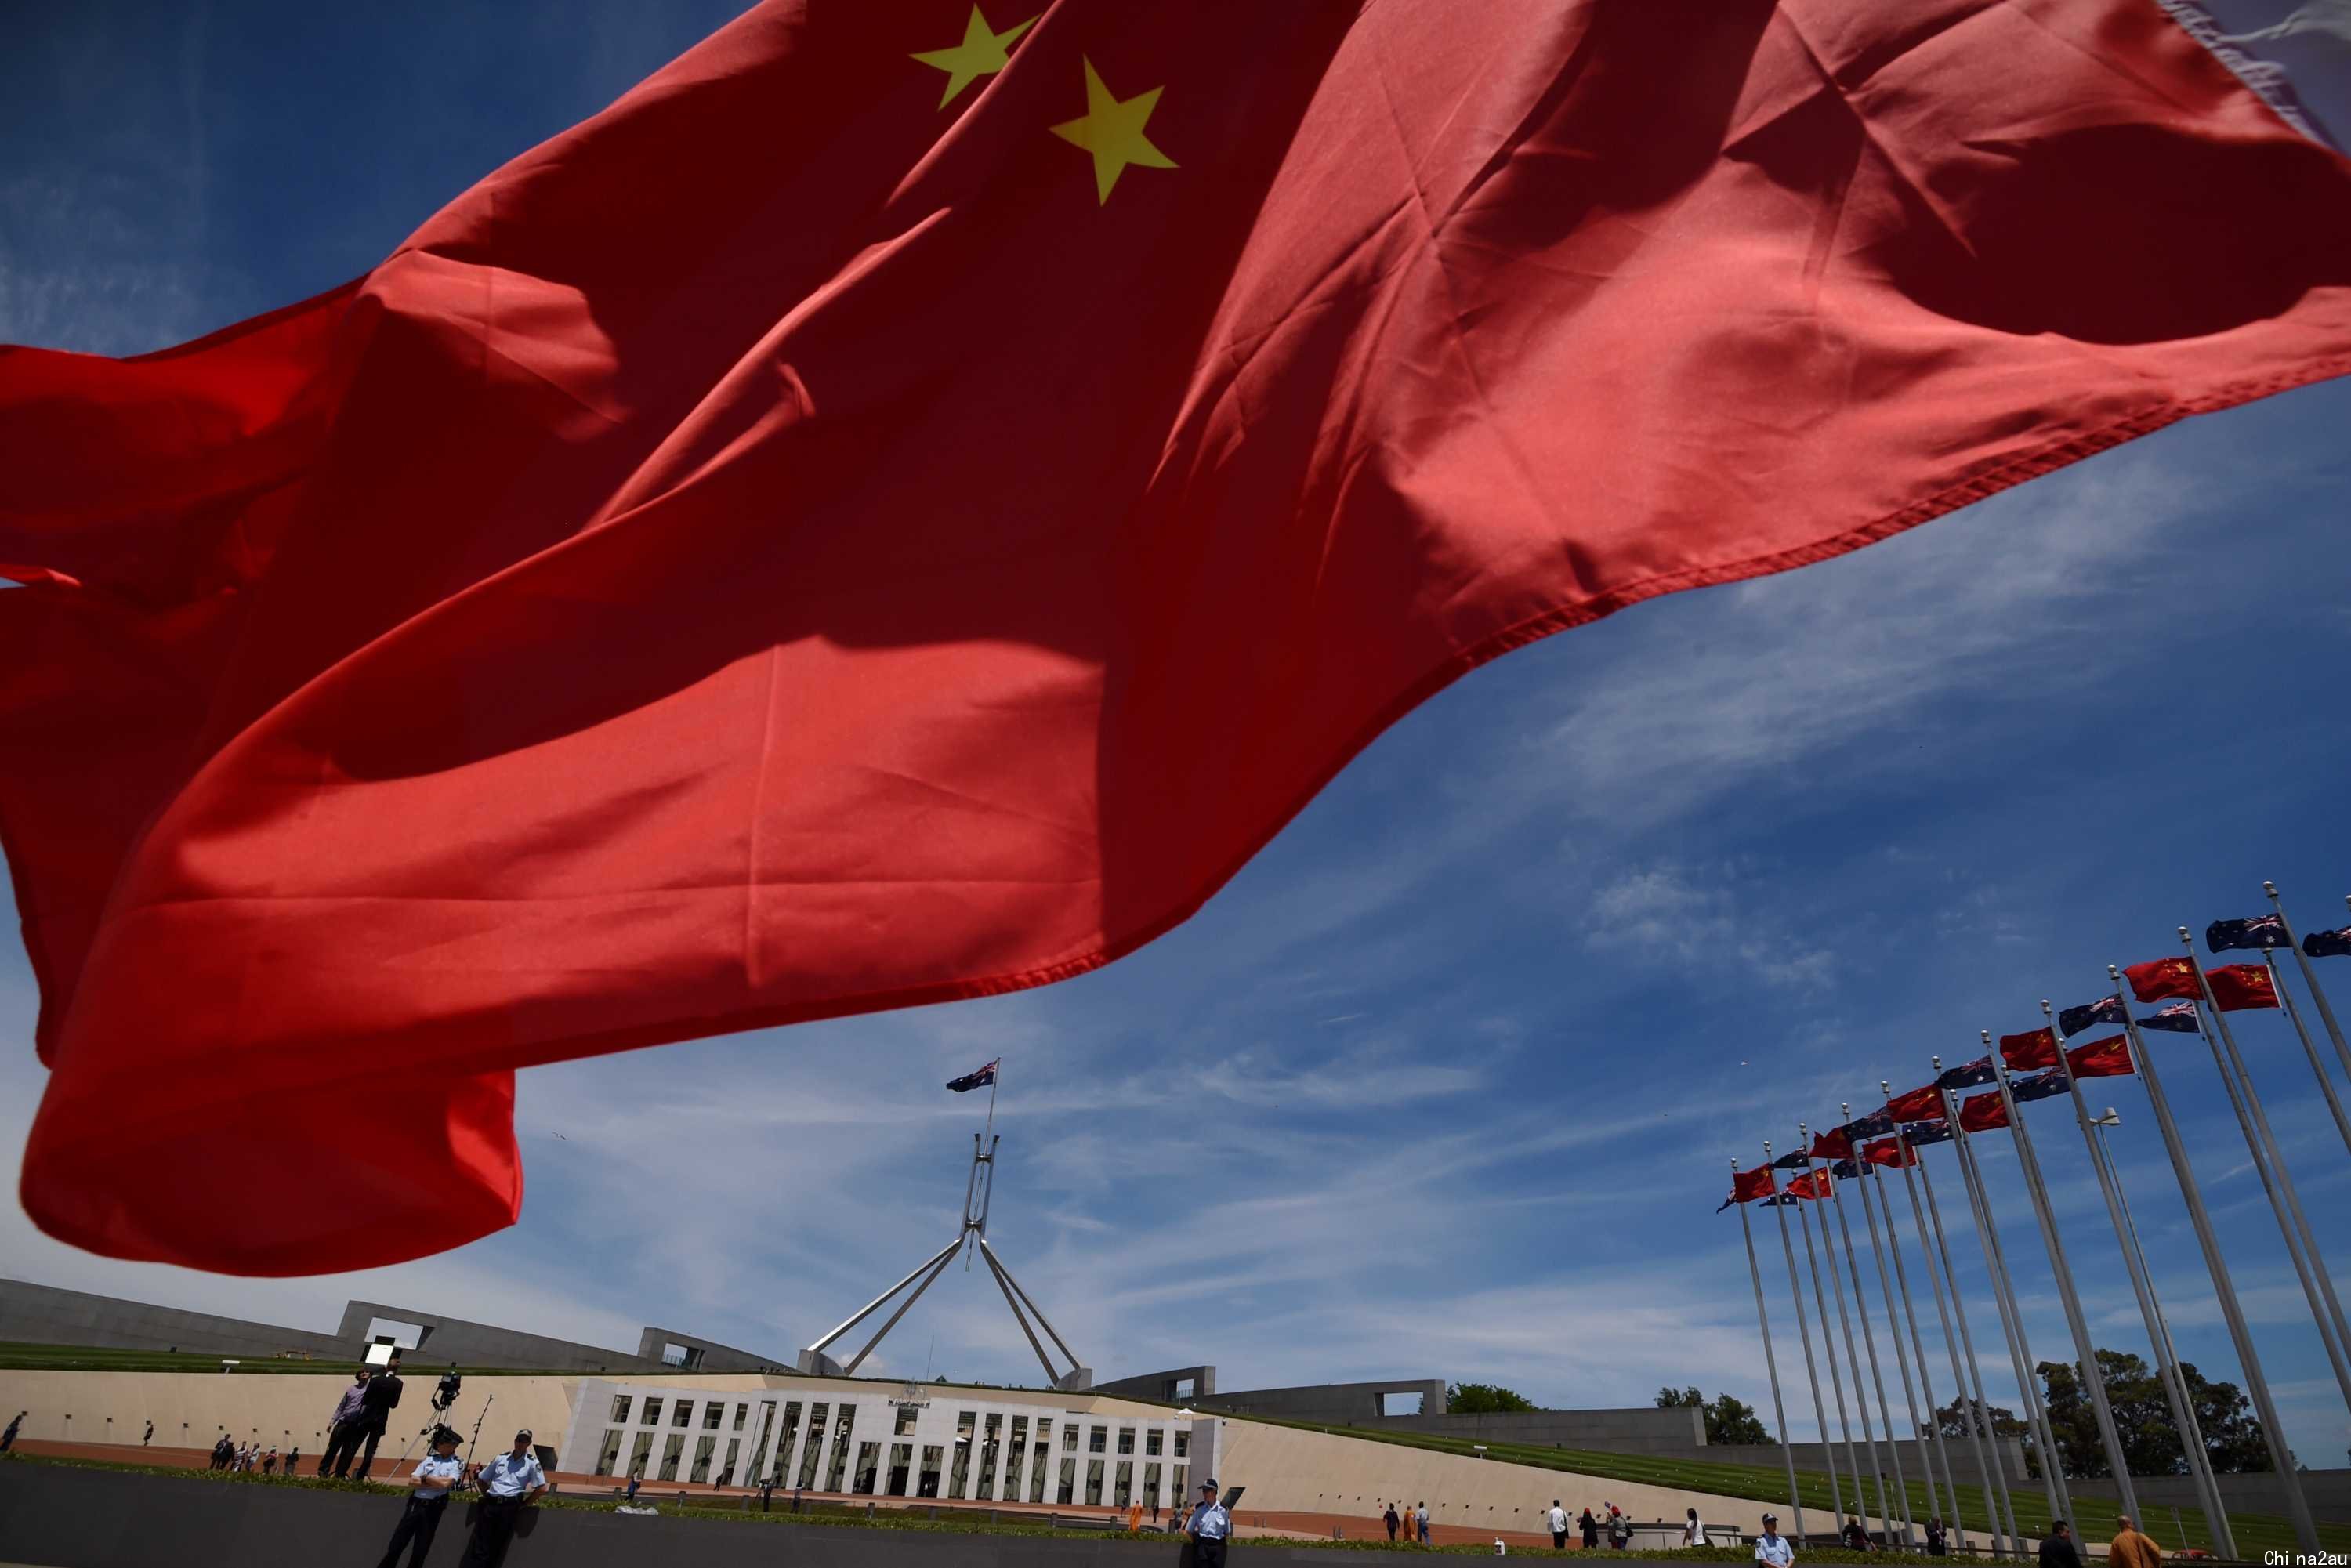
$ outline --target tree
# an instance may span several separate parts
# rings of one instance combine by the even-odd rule
[[[1533,1403],[1514,1391],[1498,1385],[1468,1383],[1448,1385],[1447,1393],[1447,1414],[1481,1414],[1532,1411],[1538,1408]]]
[[[2100,1348],[2095,1354],[2126,1462],[2134,1475],[2175,1475],[2188,1470],[2184,1445],[2159,1378],[2142,1357]],[[2190,1364],[2182,1364],[2182,1375],[2215,1471],[2233,1473],[2271,1469],[2261,1425],[2242,1393],[2233,1385],[2207,1382]],[[2111,1474],[2094,1412],[2073,1364],[2040,1364],[2048,1416],[2067,1475],[2097,1478]]]
[[[2030,1427],[2009,1409],[1970,1399],[1967,1403],[1980,1431],[1987,1431],[1993,1437],[2018,1439],[2023,1453],[2028,1475],[2037,1478],[2041,1474],[2034,1436]],[[1960,1400],[1955,1399],[1936,1412],[1936,1425],[1947,1439],[1965,1439],[1968,1431],[1962,1420]]]
[[[1708,1444],[1764,1444],[1775,1441],[1755,1409],[1725,1392],[1709,1402],[1696,1385],[1677,1389],[1667,1386],[1659,1388],[1653,1402],[1659,1408],[1696,1408],[1702,1412]]]

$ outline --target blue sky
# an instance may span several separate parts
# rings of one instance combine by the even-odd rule
[[[995,1054],[1007,1059],[996,1244],[1102,1376],[1209,1360],[1228,1386],[1402,1375],[1503,1382],[1552,1406],[1642,1404],[1664,1382],[1767,1398],[1735,1218],[1713,1214],[1730,1159],[1928,1076],[1928,1061],[2104,992],[2104,967],[2177,951],[2174,926],[2261,911],[2269,876],[2304,926],[2342,923],[2351,878],[2351,701],[2340,674],[2351,630],[2351,384],[2334,383],[2179,427],[1835,563],[1650,604],[1509,656],[1396,726],[1194,921],[1108,971],[1035,993],[644,1051],[525,1073],[519,1118],[529,1189],[520,1226],[448,1256],[360,1276],[252,1282],[93,1259],[40,1238],[12,1201],[0,1215],[0,1268],[36,1280],[319,1327],[354,1294],[622,1344],[654,1321],[785,1357],[949,1238],[979,1101],[938,1086]],[[81,5],[20,19],[0,68],[0,340],[120,353],[161,347],[343,281],[495,164],[598,107],[726,17],[728,5],[587,3],[555,6]],[[2309,1464],[2343,1465],[2351,1430],[2211,1067],[2192,1040],[2156,1038],[2295,1447]],[[2115,1144],[2183,1352],[2212,1376],[2238,1375],[2142,1093],[2127,1080],[2098,1089],[2125,1116]],[[2351,1288],[2351,1164],[2283,1021],[2241,1014],[2242,1041],[2330,1260]],[[1037,1368],[983,1273],[950,1275],[902,1323],[869,1370],[1019,1381]],[[2102,1343],[2144,1351],[2138,1322],[2071,1118],[2053,1102],[2032,1121]],[[14,946],[0,956],[0,1146],[18,1150],[38,1087],[31,977]],[[2011,1161],[2000,1150],[2001,1219],[2039,1356],[2072,1354]],[[2320,29],[2288,36],[2278,57],[2351,82],[2345,42]],[[259,1166],[239,1173],[224,1204],[316,1202]],[[1995,1340],[1978,1250],[1951,1207],[1979,1341]],[[2014,1403],[2005,1360],[1983,1367],[1996,1401]],[[2337,1011],[2351,1015],[2351,962],[2334,961]],[[2337,127],[2346,100],[2303,85]],[[2238,27],[2292,8],[2232,6]]]

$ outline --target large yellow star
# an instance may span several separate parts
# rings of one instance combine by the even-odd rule
[[[1105,203],[1121,172],[1128,163],[1169,170],[1177,166],[1145,138],[1144,128],[1164,89],[1158,87],[1122,102],[1112,95],[1091,63],[1081,56],[1089,111],[1083,118],[1051,126],[1053,133],[1092,153],[1100,203]]]
[[[939,106],[944,108],[976,78],[999,71],[1008,64],[1008,47],[1034,24],[1034,16],[1000,34],[992,31],[977,5],[974,5],[962,42],[955,47],[913,54],[912,58],[947,72],[948,80]]]

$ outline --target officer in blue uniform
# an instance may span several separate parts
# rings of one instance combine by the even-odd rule
[[[1211,1477],[1200,1482],[1201,1500],[1188,1521],[1187,1533],[1192,1549],[1192,1561],[1196,1568],[1224,1568],[1232,1525],[1229,1513],[1217,1500],[1217,1482]]]
[[[409,1479],[412,1489],[390,1543],[378,1568],[396,1568],[403,1548],[409,1549],[409,1568],[420,1568],[428,1553],[453,1492],[463,1484],[463,1462],[455,1455],[460,1434],[444,1425],[434,1428],[428,1455],[417,1463]]]
[[[534,1502],[548,1488],[543,1469],[532,1448],[533,1432],[527,1428],[517,1433],[514,1448],[482,1468],[476,1479],[482,1495],[462,1568],[499,1568],[525,1507]]]

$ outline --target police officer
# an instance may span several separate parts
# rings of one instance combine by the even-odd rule
[[[399,1523],[377,1568],[398,1568],[397,1562],[403,1546],[410,1547],[409,1568],[422,1568],[454,1490],[462,1484],[464,1465],[455,1454],[460,1434],[443,1425],[433,1430],[428,1456],[418,1462],[409,1479],[413,1489],[403,1506]]]
[[[524,1510],[548,1490],[544,1471],[531,1447],[533,1433],[526,1427],[516,1434],[513,1448],[482,1468],[476,1479],[482,1492],[472,1535],[463,1563],[464,1568],[499,1568]]]
[[[1186,1530],[1193,1549],[1192,1559],[1197,1568],[1224,1568],[1232,1523],[1228,1511],[1217,1501],[1218,1487],[1213,1477],[1200,1482],[1201,1500],[1193,1511]]]

